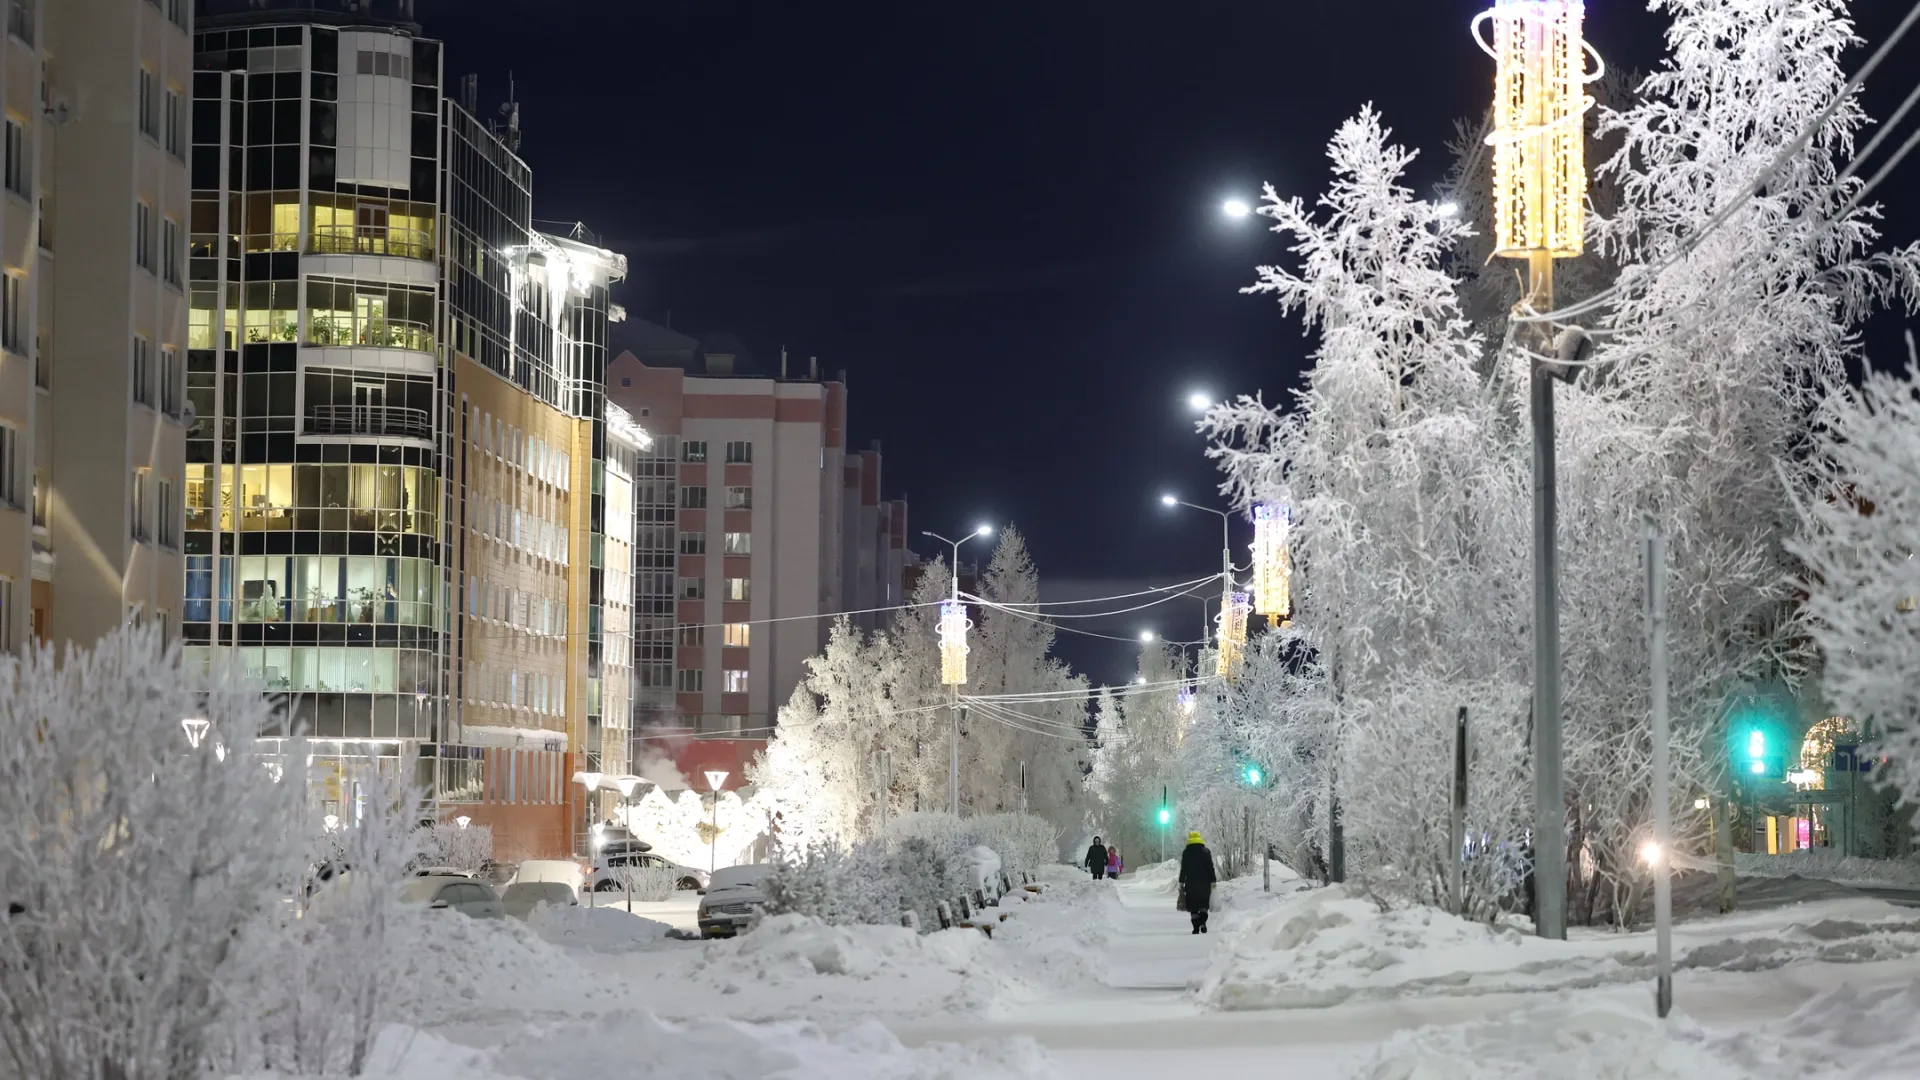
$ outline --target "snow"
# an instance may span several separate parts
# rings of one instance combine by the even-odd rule
[[[531,913],[527,923],[544,940],[557,945],[601,952],[616,952],[642,948],[661,940],[674,928],[666,923],[628,912],[618,907],[541,906]]]
[[[1779,878],[1794,876],[1825,881],[1874,886],[1920,886],[1920,859],[1872,859],[1842,855],[1830,849],[1811,849],[1778,855],[1735,853],[1736,870],[1741,876]]]

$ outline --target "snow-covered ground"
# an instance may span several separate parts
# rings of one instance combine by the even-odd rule
[[[1873,1078],[1920,1075],[1920,1034],[1909,1034],[1920,994],[1920,926],[1912,912],[1865,898],[1823,900],[1683,924],[1676,933],[1677,1015],[1662,1023],[1651,1016],[1650,935],[1583,932],[1557,944],[1424,911],[1387,911],[1352,890],[1311,888],[1277,866],[1270,894],[1255,877],[1222,885],[1210,935],[1196,937],[1174,905],[1173,867],[1161,864],[1098,884],[1065,868],[1047,873],[1044,892],[1019,892],[988,913],[994,937],[963,929],[920,935],[897,927],[831,927],[797,916],[778,917],[736,940],[704,942],[672,938],[657,904],[645,915],[616,908],[543,910],[527,924],[426,914],[394,957],[412,989],[373,1056],[378,1080],[535,1080],[597,1072],[612,1076],[1150,1078],[1246,1068],[1262,1075],[1363,1080],[1504,1080],[1523,1077]]]

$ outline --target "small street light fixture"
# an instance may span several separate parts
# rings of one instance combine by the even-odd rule
[[[1153,643],[1156,639],[1156,635],[1154,631],[1149,629],[1141,631],[1139,638],[1142,643]]]
[[[210,719],[202,718],[189,718],[181,720],[181,724],[192,749],[198,749],[211,725]]]
[[[1210,407],[1213,402],[1209,395],[1196,391],[1189,394],[1187,401],[1188,406],[1194,411],[1198,412],[1203,411]]]
[[[1222,212],[1227,218],[1237,220],[1247,218],[1252,212],[1252,208],[1248,202],[1239,198],[1227,198],[1222,205]]]
[[[459,829],[464,830],[468,828],[472,819],[467,815],[461,814],[454,819],[456,824]]]

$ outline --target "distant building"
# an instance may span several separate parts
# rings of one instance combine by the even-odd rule
[[[655,324],[632,324],[629,347],[608,364],[607,397],[655,437],[651,447],[637,454],[634,479],[633,728],[639,742],[672,743],[678,735],[739,742],[733,774],[772,732],[778,713],[831,629],[830,613],[896,606],[902,597],[906,528],[906,503],[880,500],[880,451],[846,452],[847,396],[844,379],[821,378],[816,364],[764,370],[736,343],[720,337],[703,342]],[[883,612],[858,616],[867,629],[884,623]],[[664,756],[686,757],[684,749],[668,747]]]

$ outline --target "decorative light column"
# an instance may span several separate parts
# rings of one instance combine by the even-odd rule
[[[1553,262],[1582,254],[1586,187],[1583,115],[1594,103],[1583,87],[1605,71],[1597,54],[1582,39],[1583,6],[1576,0],[1497,0],[1472,23],[1476,42],[1497,62],[1492,131],[1487,140],[1494,152],[1493,229],[1496,256],[1528,260],[1528,293],[1514,309],[1518,317],[1553,311]],[[1553,378],[1571,378],[1559,355],[1550,324],[1530,321],[1516,340],[1528,354],[1534,449],[1535,692],[1533,706],[1535,925],[1539,936],[1560,940],[1566,937],[1565,799],[1562,770]],[[1481,36],[1482,23],[1492,23],[1491,42]],[[1584,63],[1590,54],[1596,62],[1591,74]]]
[[[1268,617],[1272,625],[1283,626],[1290,622],[1291,606],[1289,534],[1291,522],[1290,508],[1282,504],[1263,503],[1253,506],[1254,538],[1252,546],[1253,564],[1253,605],[1256,612]]]
[[[1237,673],[1244,656],[1248,618],[1252,605],[1249,593],[1230,592],[1219,621],[1219,649],[1217,663],[1217,675],[1230,678]]]

